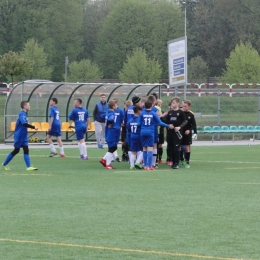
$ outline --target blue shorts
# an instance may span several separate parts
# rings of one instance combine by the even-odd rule
[[[112,142],[107,142],[108,148],[115,147],[117,147],[117,142],[115,141],[110,141]]]
[[[79,128],[75,128],[75,131],[77,140],[85,139],[85,135],[87,128],[85,127],[81,127]]]
[[[51,136],[57,137],[62,135],[61,132],[48,131],[47,134]]]
[[[14,142],[14,146],[15,148],[19,148],[19,149],[24,146],[28,146],[28,140],[26,140],[22,141]]]
[[[154,135],[150,135],[146,134],[148,135],[141,135],[142,145],[144,147],[153,147],[154,145]]]
[[[135,138],[137,137],[131,137],[130,146],[130,151],[137,152],[141,151],[143,150],[142,143],[140,135],[139,137]]]

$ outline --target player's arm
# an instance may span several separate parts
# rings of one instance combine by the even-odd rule
[[[182,122],[179,127],[175,127],[175,131],[178,131],[186,125],[188,121],[186,119],[185,115],[183,111],[181,111],[180,116],[180,121]]]
[[[49,124],[49,131],[51,131],[52,126],[54,119],[54,117],[50,117]]]
[[[23,127],[24,125],[25,127],[33,129],[38,130],[38,128],[32,125],[27,123],[23,123]]]
[[[172,128],[169,124],[165,124],[159,117],[156,113],[154,113],[154,117],[156,122],[161,126],[168,128]]]

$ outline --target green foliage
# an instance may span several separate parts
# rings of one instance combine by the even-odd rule
[[[197,56],[193,58],[189,61],[188,68],[188,76],[189,82],[194,82],[194,80],[201,79],[205,79],[208,75],[209,70],[208,67],[207,63],[205,62],[201,56]]]
[[[25,45],[24,49],[21,53],[24,57],[29,59],[33,61],[32,71],[31,69],[28,73],[18,76],[14,77],[15,81],[21,81],[29,79],[51,79],[51,74],[53,70],[53,68],[47,65],[47,56],[44,51],[44,48],[40,46],[36,40],[34,39],[29,39]]]
[[[133,51],[132,56],[128,55],[127,57],[127,61],[124,63],[123,68],[119,73],[119,78],[121,82],[130,82],[134,83],[145,82],[159,82],[161,76],[162,70],[160,64],[154,59],[149,59],[147,56],[146,51],[141,48],[137,48]]]
[[[241,43],[237,45],[233,51],[231,51],[230,56],[226,61],[227,70],[223,72],[223,76],[227,82],[231,83],[240,82],[260,82],[260,57],[257,51],[253,48],[251,43],[247,42],[245,44]]]
[[[4,54],[0,56],[0,74],[4,76],[10,76],[13,83],[13,78],[16,76],[25,75],[23,74],[29,73],[32,69],[32,67],[34,62],[28,58],[26,58],[21,54],[15,52],[9,51],[9,52]]]
[[[98,66],[87,59],[84,59],[79,62],[73,61],[75,62],[70,63],[68,67],[69,72],[68,75],[67,82],[90,82],[94,80],[100,79],[102,78],[102,74]]]
[[[182,36],[183,31],[183,18],[179,7],[171,2],[163,1],[152,3],[147,1],[129,0],[124,1],[119,1],[104,21],[103,26],[98,36],[98,42],[95,53],[95,60],[103,72],[105,78],[116,78],[119,70],[121,70],[126,58],[135,48],[139,47],[144,49],[148,56],[155,57],[163,65],[163,78],[168,74],[167,55],[167,42],[168,40]]]

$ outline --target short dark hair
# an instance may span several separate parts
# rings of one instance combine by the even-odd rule
[[[27,105],[28,101],[21,101],[20,105],[21,109],[23,109],[25,105],[26,103]]]
[[[136,107],[135,105],[133,109],[134,113],[138,113],[138,111],[142,111],[142,108],[140,106],[136,105]]]
[[[56,103],[54,104],[58,104],[58,102],[57,98],[51,98],[52,101]]]
[[[154,92],[150,95],[154,96],[157,100],[158,98],[158,96],[156,92]]]
[[[74,100],[78,101],[81,105],[82,103],[82,99],[80,98],[75,98]]]
[[[149,95],[151,96],[148,96],[147,100],[151,101],[153,103],[155,100],[156,102],[156,99],[154,95]]]
[[[148,109],[152,107],[152,102],[149,100],[148,99],[145,103],[145,108]]]

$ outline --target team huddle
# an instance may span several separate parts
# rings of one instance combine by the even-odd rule
[[[130,100],[125,101],[124,110],[119,107],[119,100],[115,98],[106,103],[106,95],[102,94],[99,101],[96,105],[93,114],[95,125],[95,132],[98,148],[102,149],[106,141],[109,150],[99,162],[107,169],[113,169],[112,162],[114,161],[121,162],[117,152],[119,140],[121,135],[122,147],[122,161],[128,161],[130,166],[130,170],[138,169],[155,170],[162,161],[164,138],[164,130],[166,127],[167,155],[166,163],[174,169],[184,166],[190,169],[190,146],[197,137],[195,116],[190,110],[191,102],[187,100],[182,101],[182,108],[179,107],[180,101],[179,97],[174,97],[168,105],[168,111],[162,112],[162,100],[158,99],[156,92],[151,95],[140,98],[135,96]],[[23,147],[24,154],[24,158],[27,170],[38,170],[31,166],[29,154],[27,128],[37,129],[38,128],[28,123],[27,113],[30,109],[30,104],[26,101],[22,101],[21,104],[22,109],[18,117],[14,134],[14,149],[7,157],[2,165],[4,170],[9,170],[8,164],[19,151]],[[75,131],[81,160],[88,160],[87,149],[85,142],[85,135],[90,123],[88,110],[82,107],[82,101],[79,97],[74,100],[74,108],[69,115],[68,119],[74,122]],[[61,158],[65,158],[65,154],[61,137],[61,126],[58,107],[57,108],[58,101],[55,97],[50,100],[49,129],[47,133],[47,139],[51,150],[50,157],[58,155],[52,140],[52,136],[57,138],[59,146]]]

